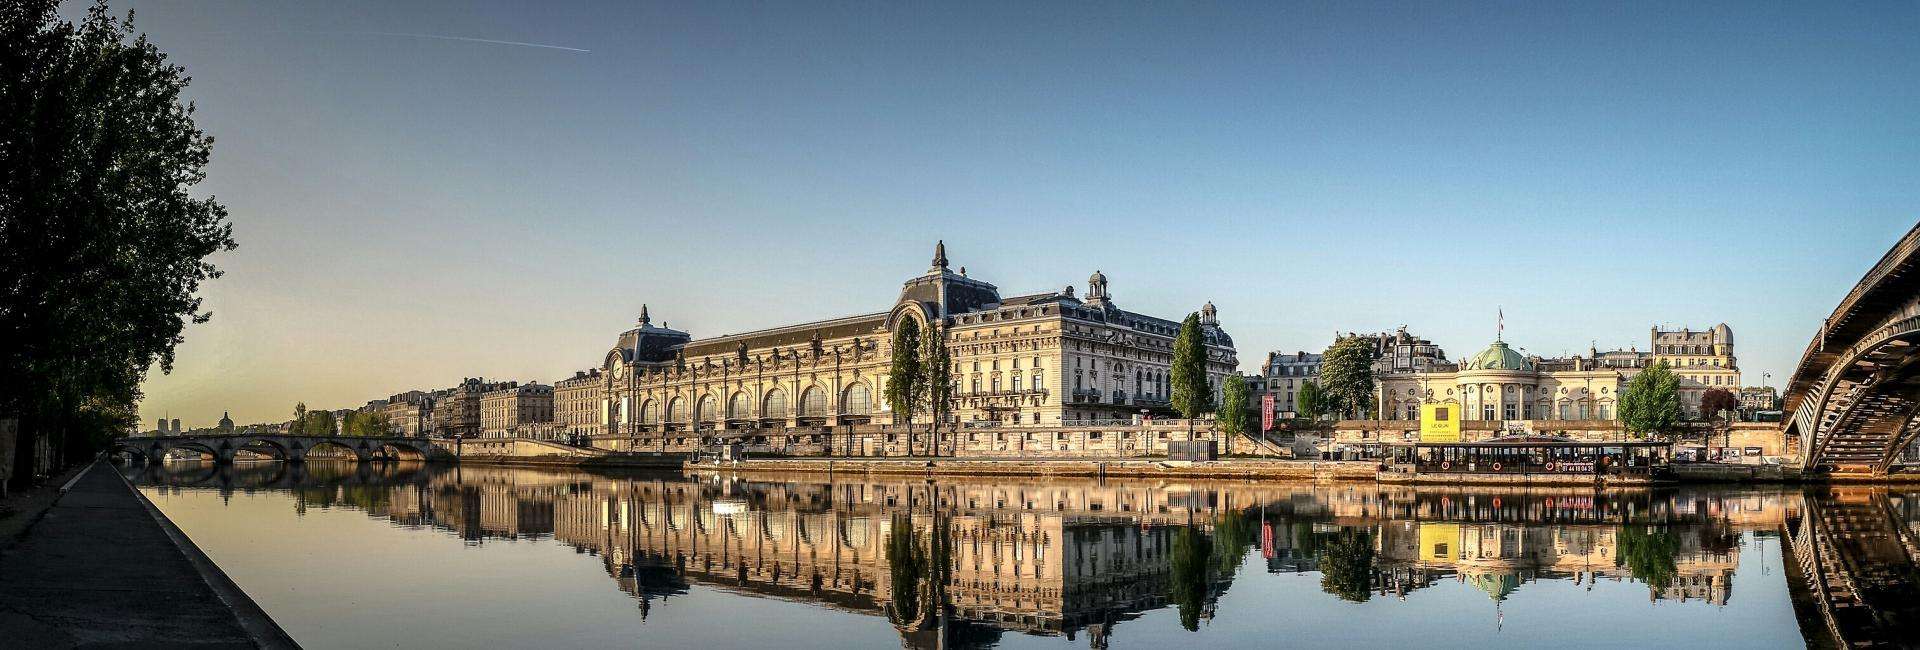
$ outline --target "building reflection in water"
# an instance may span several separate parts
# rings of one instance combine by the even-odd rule
[[[985,647],[1006,633],[1062,635],[1104,648],[1119,626],[1157,609],[1172,608],[1187,630],[1205,626],[1244,565],[1276,573],[1318,573],[1326,595],[1350,601],[1420,598],[1419,592],[1447,580],[1470,585],[1489,596],[1491,616],[1538,581],[1643,583],[1650,601],[1727,605],[1745,533],[1779,539],[1802,630],[1815,645],[1897,645],[1915,640],[1916,551],[1920,551],[1920,516],[1913,498],[1880,490],[1744,491],[1443,490],[1351,484],[1162,483],[880,478],[828,480],[820,475],[752,476],[709,473],[617,476],[519,469],[391,464],[264,463],[229,467],[178,465],[141,470],[150,485],[211,487],[225,492],[288,489],[298,508],[356,508],[403,526],[434,527],[475,545],[495,539],[552,538],[598,560],[645,617],[695,586],[747,596],[786,600],[885,618],[908,647]]]

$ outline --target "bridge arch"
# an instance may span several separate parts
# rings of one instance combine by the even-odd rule
[[[150,439],[146,440],[128,439],[116,444],[115,449],[129,451],[139,455],[150,462],[163,461],[169,453],[177,450],[197,452],[215,461],[221,458],[220,450],[204,441],[196,439]]]
[[[424,441],[418,442],[402,439],[383,439],[374,442],[379,456],[394,460],[421,461],[431,458],[431,444]]]
[[[1907,447],[1913,444],[1920,429],[1915,421],[1920,412],[1920,225],[1916,225],[1876,263],[1841,301],[1810,342],[1788,384],[1783,405],[1790,416],[1784,426],[1785,436],[1798,438],[1804,468],[1817,472],[1884,474],[1893,471]]]
[[[232,447],[232,451],[253,451],[257,453],[262,449],[275,459],[285,461],[293,459],[293,455],[288,446],[279,440],[267,437],[258,437],[236,441]]]
[[[342,451],[353,460],[360,461],[369,460],[371,455],[362,440],[360,445],[351,444],[351,439],[335,439],[329,438],[313,440],[305,445],[303,457],[309,459],[314,458],[317,451],[320,458],[331,458],[340,456]]]

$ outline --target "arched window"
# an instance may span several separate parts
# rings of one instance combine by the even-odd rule
[[[639,412],[639,422],[645,424],[650,424],[657,423],[659,414],[654,400],[649,399],[644,401]]]
[[[768,392],[763,403],[764,409],[764,417],[771,418],[778,418],[785,417],[788,413],[787,401],[784,392],[777,387]]]
[[[745,391],[737,391],[731,397],[728,405],[727,414],[728,419],[743,419],[752,417],[750,398]]]
[[[685,416],[683,403],[683,399],[679,397],[674,397],[669,403],[666,415],[668,422],[679,422],[683,420]]]
[[[856,383],[847,389],[842,410],[843,414],[858,415],[867,415],[871,413],[871,397],[870,392],[864,384]]]
[[[704,395],[698,400],[696,408],[696,421],[703,422],[708,422],[714,420],[714,398],[710,395]]]
[[[826,414],[827,408],[827,401],[824,392],[816,387],[808,387],[802,392],[800,407],[800,416],[821,416]]]

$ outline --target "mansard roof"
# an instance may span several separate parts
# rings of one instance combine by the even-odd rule
[[[880,312],[727,335],[691,341],[682,346],[681,351],[689,357],[735,354],[740,343],[745,342],[750,351],[773,347],[795,347],[807,345],[816,335],[823,341],[856,336],[874,336],[877,329],[883,327],[890,312]]]

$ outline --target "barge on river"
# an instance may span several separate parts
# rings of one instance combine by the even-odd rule
[[[1583,485],[1606,486],[1648,485],[1672,482],[1672,448],[1669,442],[1588,441],[1558,436],[1522,434],[1468,442],[1421,442],[1389,443],[1387,456],[1378,473],[1378,480],[1385,483],[1521,485]]]

